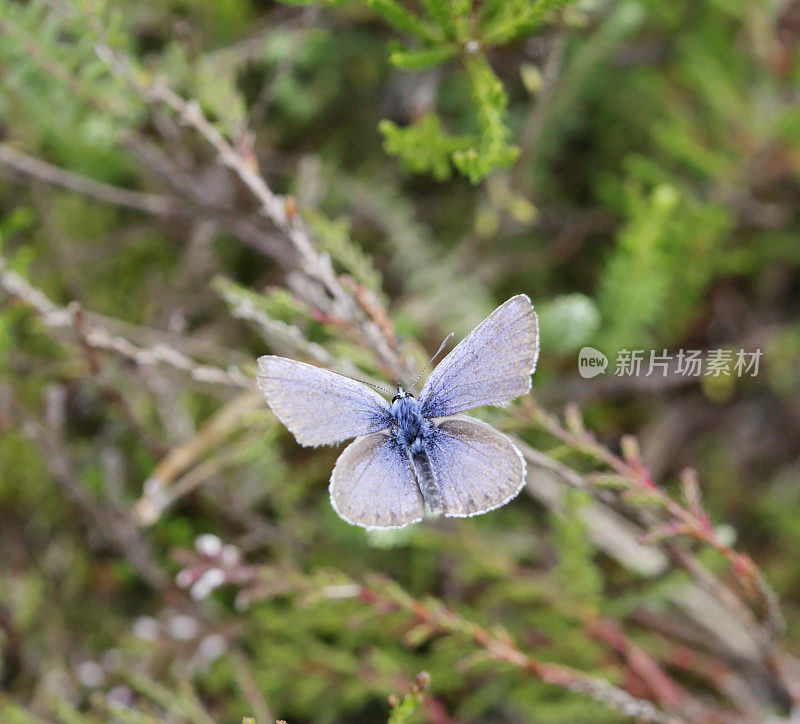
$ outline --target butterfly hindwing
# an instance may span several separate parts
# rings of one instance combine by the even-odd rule
[[[388,434],[376,433],[359,437],[347,447],[337,460],[331,477],[330,488],[331,502],[335,510],[345,521],[367,528],[398,528],[421,520],[424,513],[423,501],[416,481],[406,458],[398,448],[396,443]]]
[[[497,308],[446,356],[430,375],[420,395],[424,416],[428,418],[443,417],[486,405],[503,403],[527,393],[531,387],[531,375],[535,368],[538,355],[538,330],[537,317],[527,295],[516,295]]]
[[[517,495],[524,485],[526,477],[526,464],[519,450],[507,437],[482,421],[466,416],[455,416],[438,421],[434,436],[430,440],[427,451],[439,487],[444,515],[450,517],[467,517],[487,512],[506,503]]]
[[[364,384],[322,368],[278,356],[263,356],[258,359],[258,385],[271,409],[286,427],[290,430],[301,445],[313,446],[334,444],[350,438],[384,429],[388,426],[390,409],[386,400]]]

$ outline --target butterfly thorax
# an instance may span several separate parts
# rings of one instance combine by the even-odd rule
[[[402,395],[398,395],[393,401],[391,409],[392,419],[394,423],[392,431],[400,444],[405,447],[417,447],[423,438],[428,436],[433,427],[432,423],[424,418],[422,414],[422,407],[420,402],[400,389]]]

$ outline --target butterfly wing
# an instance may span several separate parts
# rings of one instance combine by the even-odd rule
[[[358,438],[345,449],[337,461],[331,477],[330,488],[331,503],[339,516],[349,523],[367,528],[399,528],[422,519],[424,512],[424,504],[413,473],[405,457],[391,437],[383,433],[374,433]]]
[[[388,425],[390,408],[387,401],[367,386],[326,369],[278,356],[263,356],[258,359],[258,385],[272,411],[293,434],[301,445],[313,446],[334,444],[350,438],[385,429]]]
[[[440,421],[429,443],[427,452],[440,490],[444,516],[452,517],[467,517],[481,514],[501,506],[513,499],[523,487],[526,479],[526,463],[519,450],[507,437],[482,421],[466,416],[455,416]]]
[[[420,395],[423,415],[428,418],[443,417],[486,405],[503,403],[527,393],[531,387],[531,375],[535,368],[538,355],[538,320],[527,295],[517,295],[508,300],[494,311],[448,354],[431,374]]]

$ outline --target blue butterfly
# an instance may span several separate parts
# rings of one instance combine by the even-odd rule
[[[529,392],[539,350],[537,318],[528,296],[516,295],[497,308],[435,367],[417,399],[400,386],[391,403],[361,382],[312,365],[277,356],[263,356],[258,359],[258,385],[271,409],[302,446],[331,445],[356,437],[337,460],[330,481],[330,500],[338,515],[349,523],[367,528],[397,528],[420,521],[426,514],[465,518],[495,509],[514,499],[525,483],[526,464],[520,452],[507,437],[480,420],[459,413],[478,407],[505,403]]]

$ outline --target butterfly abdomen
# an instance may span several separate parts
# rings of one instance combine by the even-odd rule
[[[409,451],[409,456],[422,497],[431,513],[439,515],[443,512],[443,504],[438,480],[432,467],[430,459],[424,445],[420,439],[418,446],[413,444]]]

